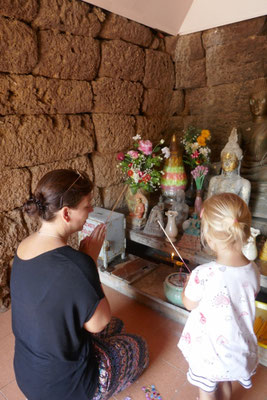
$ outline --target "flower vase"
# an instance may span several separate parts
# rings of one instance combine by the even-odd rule
[[[168,218],[167,224],[165,230],[169,237],[172,242],[174,242],[178,233],[178,228],[177,228],[175,219],[178,214],[176,211],[167,211],[165,214]],[[167,237],[166,240],[168,240]]]
[[[203,200],[202,199],[202,191],[201,189],[197,189],[196,194],[196,196],[194,204],[194,213],[199,217],[201,212]]]
[[[144,227],[146,222],[147,217],[148,205],[148,193],[142,189],[138,189],[134,195],[129,186],[126,192],[125,198],[129,212],[129,213],[126,219],[128,227],[136,229],[140,229]]]
[[[171,140],[170,149],[170,156],[165,162],[163,169],[163,175],[161,179],[161,188],[163,196],[171,201],[175,200],[177,193],[179,189],[185,189],[187,182],[187,178],[184,167],[181,152],[177,144],[175,135],[173,135]]]
[[[190,173],[190,181],[188,187],[188,188],[185,192],[185,196],[186,204],[188,204],[191,208],[194,204],[195,199],[196,195],[196,192],[194,180]]]
[[[248,260],[252,261],[256,259],[258,254],[256,244],[256,237],[260,234],[260,230],[252,227],[250,229],[250,236],[248,239],[247,243],[243,246],[242,251],[245,256]]]

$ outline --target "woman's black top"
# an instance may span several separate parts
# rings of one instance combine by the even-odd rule
[[[12,326],[15,337],[15,348],[14,365],[17,382],[22,391],[29,400],[87,400],[93,398],[98,381],[98,370],[96,361],[94,357],[90,333],[83,328],[83,324],[92,317],[100,301],[104,297],[95,263],[88,255],[75,250],[68,246],[64,246],[47,252],[28,260],[22,260],[16,255],[14,260],[11,277]]]

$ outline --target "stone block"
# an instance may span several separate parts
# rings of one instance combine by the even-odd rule
[[[25,230],[22,218],[22,213],[18,210],[8,214],[0,214],[0,260],[8,265],[13,257],[16,251],[17,247],[21,240],[25,237],[27,233]]]
[[[22,22],[1,17],[0,18],[0,36],[1,40],[0,49],[0,71],[12,73],[30,73],[38,61],[36,33],[29,26]]]
[[[175,90],[173,91],[172,92],[172,97],[170,106],[171,112],[170,114],[173,115],[180,115],[184,110],[184,95],[182,90]]]
[[[88,156],[77,157],[72,159],[66,160],[61,160],[56,162],[48,163],[44,165],[39,165],[34,167],[30,167],[29,169],[31,173],[32,177],[31,184],[31,190],[33,194],[35,190],[39,181],[44,175],[50,171],[58,169],[72,169],[87,173],[91,181],[93,182],[94,177],[92,164]]]
[[[24,226],[27,233],[27,235],[29,235],[39,230],[41,226],[41,222],[37,215],[33,215],[31,216],[29,215],[25,212],[23,212],[23,216]],[[30,196],[27,197],[30,198]]]
[[[160,45],[160,40],[159,38],[155,36],[153,39],[153,40],[149,47],[150,48],[155,50],[159,49]]]
[[[112,209],[121,192],[124,190],[124,186],[123,182],[122,184],[110,186],[105,188],[100,189],[103,200],[103,207],[106,209]],[[117,205],[115,209],[115,211],[120,208],[124,206],[126,206],[125,197],[126,196],[122,196]]]
[[[168,119],[164,132],[164,139],[165,139],[168,146],[170,145],[172,135],[175,134],[177,139],[178,144],[182,136],[184,127],[183,117],[179,116],[173,116]]]
[[[22,216],[20,211],[16,210],[7,214],[0,214],[0,312],[6,311],[10,305],[10,291],[9,286],[11,267],[12,261],[17,248],[19,243],[27,234],[23,222]]]
[[[174,59],[178,62],[183,62],[191,60],[198,60],[203,59],[205,55],[202,43],[202,39],[201,38],[202,33],[200,32],[196,32],[198,33],[187,34],[189,35],[184,35],[179,37],[176,45]]]
[[[0,166],[13,168],[18,167],[33,166],[46,163],[69,159],[92,152],[94,147],[93,130],[93,126],[89,115],[68,115],[62,116],[58,115],[52,116],[45,115],[33,116],[9,116],[0,118],[0,145],[1,153]]]
[[[92,84],[94,96],[94,107],[93,111],[99,113],[131,114],[134,115],[139,114],[143,92],[143,88],[141,84],[136,82],[132,82],[109,78],[101,78],[95,81],[92,81]]]
[[[174,72],[174,65],[169,54],[154,50],[148,49],[146,51],[146,57],[145,74],[144,78],[143,83],[146,88],[163,89],[165,90],[174,88],[175,81]]]
[[[153,39],[153,35],[150,29],[136,22],[128,20],[121,16],[114,14],[110,13],[105,20],[102,26],[99,36],[105,39],[121,39],[125,41],[145,47],[149,47]]]
[[[183,100],[183,96],[182,91],[165,90],[153,89],[146,89],[144,95],[144,99],[142,107],[142,110],[145,115],[172,115],[176,113],[180,113],[182,109]]]
[[[153,144],[157,144],[162,138],[166,140],[167,145],[169,145],[169,141],[170,137],[173,133],[177,133],[183,130],[183,118],[179,116],[172,117],[162,116],[136,116],[136,133],[140,135],[143,139],[147,139],[152,140]]]
[[[265,21],[266,21],[265,16],[255,18],[231,24],[218,27],[204,31],[202,35],[203,44],[206,49],[213,46],[217,46],[237,41],[250,36],[259,35],[263,34]]]
[[[40,4],[38,14],[33,22],[33,26],[38,28],[41,30],[50,30],[54,29],[60,31],[69,32],[73,34],[78,35],[93,37],[97,36],[101,28],[101,25],[97,17],[94,13],[90,13],[90,7],[88,3],[81,1],[57,0],[58,1],[50,0],[40,0]]]
[[[168,53],[171,57],[174,62],[175,60],[175,56],[176,48],[179,37],[178,35],[176,36],[165,36],[164,39],[165,45],[165,49],[166,53]]]
[[[211,87],[199,88],[186,91],[186,102],[189,109],[189,113],[193,115],[207,115],[214,115],[223,113],[228,114],[235,112],[240,114],[240,117],[245,118],[246,114],[250,116],[249,101],[249,95],[259,80],[255,80],[251,81],[247,81],[243,83],[237,83],[227,84]]]
[[[0,115],[15,114],[70,114],[90,112],[92,109],[92,91],[90,83],[85,81],[50,79],[29,75],[25,76],[21,75],[12,75],[0,74]]]
[[[93,189],[92,204],[93,207],[103,207],[103,202],[100,189],[96,186],[96,182],[95,185]]]
[[[144,50],[137,46],[129,43],[124,42],[120,40],[114,40],[112,41],[106,41],[102,42],[101,49],[101,60],[100,67],[98,75],[101,77],[106,77],[119,78],[132,81],[142,81],[144,75],[145,57]]]
[[[5,168],[0,170],[0,179],[1,183],[0,188],[0,212],[9,211],[21,206],[27,199],[30,187],[30,176],[29,172],[25,169],[7,169]]]
[[[37,14],[38,8],[38,1],[36,0],[14,0],[10,1],[6,0],[0,0],[0,15],[21,20],[28,22],[30,22],[34,19]]]
[[[149,47],[151,49],[158,50],[164,52],[166,52],[165,45],[164,37],[162,34],[162,38],[159,34],[159,32],[158,31],[157,36],[154,36],[153,40]]]
[[[118,166],[118,162],[116,158],[116,154],[102,154],[95,152],[91,157],[93,165],[95,177],[95,185],[99,188],[107,187],[121,183],[123,180],[123,175],[121,170]]]
[[[227,83],[246,81],[259,78],[264,76],[264,66],[263,60],[267,58],[266,54],[267,52],[267,41],[265,36],[254,36],[225,45],[208,48],[206,54],[206,69],[208,86],[212,86]]]
[[[100,48],[98,40],[88,37],[76,36],[69,34],[61,33],[53,31],[40,31],[38,36],[40,53],[39,56],[39,61],[33,71],[37,75],[41,75],[54,78],[88,80],[94,79],[97,73],[100,60]]]
[[[206,86],[206,69],[205,59],[196,60],[185,62],[175,62],[176,80],[176,88],[188,88],[201,87]]]
[[[135,121],[134,117],[121,115],[103,114],[93,114],[92,119],[94,124],[96,141],[96,148],[98,152],[103,153],[113,153],[123,151],[129,149],[133,141],[132,137],[135,136]]]

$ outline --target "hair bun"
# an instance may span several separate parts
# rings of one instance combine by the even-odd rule
[[[36,204],[36,205],[40,212],[43,212],[45,209],[45,207],[40,199],[37,199],[37,198],[33,196],[30,200],[31,201]]]

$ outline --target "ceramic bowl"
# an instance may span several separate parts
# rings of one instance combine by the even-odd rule
[[[164,287],[164,291],[165,295],[169,302],[175,305],[179,306],[183,306],[182,299],[181,295],[182,295],[183,288],[188,274],[186,273],[182,273],[176,272],[167,276],[165,280],[163,285]]]

